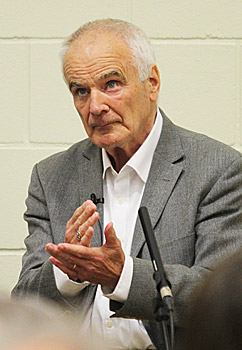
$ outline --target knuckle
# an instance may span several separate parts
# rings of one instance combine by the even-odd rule
[[[73,264],[74,263],[74,259],[70,256],[67,258],[68,262],[68,263]]]
[[[82,216],[79,216],[77,219],[77,224],[81,225],[82,221]]]
[[[76,217],[74,216],[78,216],[78,215],[80,208],[81,207],[77,208],[74,212],[73,216]]]

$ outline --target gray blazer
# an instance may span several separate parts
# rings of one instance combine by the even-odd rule
[[[175,322],[177,329],[183,328],[185,315],[189,309],[189,296],[194,287],[205,273],[212,269],[213,265],[233,251],[242,246],[242,155],[233,149],[203,135],[194,133],[176,126],[162,113],[164,120],[162,133],[155,152],[141,204],[148,208],[168,278],[171,283],[175,302]],[[27,210],[24,215],[29,227],[29,234],[25,241],[27,250],[23,258],[23,265],[19,280],[13,291],[13,295],[21,296],[31,293],[50,298],[58,302],[77,313],[85,312],[94,299],[96,287],[91,285],[83,290],[78,296],[71,298],[62,297],[56,287],[52,264],[48,261],[49,256],[45,251],[45,246],[49,241],[57,244],[64,241],[66,223],[76,209],[94,192],[98,197],[102,197],[102,165],[101,150],[87,139],[76,144],[66,151],[54,155],[38,163],[33,170],[27,201]],[[137,219],[131,252],[134,262],[134,270],[132,282],[127,301],[123,304],[111,301],[111,308],[115,313],[114,317],[131,317],[149,321],[144,323],[149,334],[157,349],[163,349],[163,340],[154,318],[152,302],[156,295],[155,283],[153,279],[153,269],[139,219]],[[102,245],[103,213],[102,204],[98,204],[100,219],[95,228],[92,246]]]

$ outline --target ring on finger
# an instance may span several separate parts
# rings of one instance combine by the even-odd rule
[[[79,240],[81,240],[83,235],[79,230],[79,228],[76,233],[76,238]]]

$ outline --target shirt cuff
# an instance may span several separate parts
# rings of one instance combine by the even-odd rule
[[[61,294],[61,295],[66,296],[75,296],[79,294],[82,290],[90,284],[89,282],[85,281],[81,283],[75,282],[70,279],[69,279],[68,275],[63,272],[58,268],[54,265],[53,264],[53,269],[57,288]]]
[[[110,292],[107,288],[103,287],[102,290],[104,296],[109,298],[110,299],[120,302],[125,302],[127,299],[129,292],[133,275],[133,259],[129,256],[125,256],[125,260],[123,269],[120,278],[114,291]]]

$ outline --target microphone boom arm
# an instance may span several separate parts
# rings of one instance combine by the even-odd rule
[[[138,211],[139,216],[146,240],[154,270],[153,276],[156,283],[158,298],[154,299],[155,309],[156,321],[162,322],[163,332],[165,344],[167,350],[173,350],[174,344],[174,322],[173,318],[174,304],[173,298],[171,290],[171,284],[167,279],[164,267],[161,258],[159,250],[152,226],[147,208],[143,206]],[[169,318],[170,322],[170,340],[167,332],[167,327],[166,322]]]

